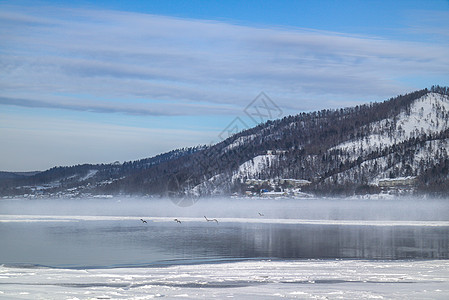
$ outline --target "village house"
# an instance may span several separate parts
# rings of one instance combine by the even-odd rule
[[[378,185],[380,187],[405,187],[414,186],[416,183],[416,177],[412,176],[408,176],[410,177],[389,178],[379,180]]]

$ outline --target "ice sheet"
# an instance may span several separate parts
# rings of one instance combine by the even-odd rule
[[[381,220],[322,220],[279,218],[274,219],[268,218],[224,218],[217,218],[218,223],[252,223],[275,224],[287,224],[310,225],[328,225],[351,226],[414,226],[449,227],[449,221],[403,221]],[[179,219],[183,222],[206,222],[205,217],[187,217],[181,218],[177,216],[165,217],[151,217],[139,216],[135,217],[125,216],[85,216],[49,215],[0,215],[0,223],[13,222],[65,222],[88,221],[116,221],[137,220],[144,219],[148,222],[172,222],[176,219]],[[208,219],[213,219],[213,216],[209,216]]]
[[[92,269],[84,270],[40,268],[21,268],[0,266],[0,298],[11,299],[150,299],[158,297],[196,299],[226,298],[249,299],[270,299],[285,298],[318,299],[446,299],[449,294],[449,260],[413,261],[375,261],[353,260],[303,260],[301,261],[250,261],[188,265],[176,265],[167,267],[141,268]]]

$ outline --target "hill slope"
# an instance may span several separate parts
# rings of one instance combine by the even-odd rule
[[[379,192],[382,185],[405,182],[405,178],[414,179],[407,183],[414,192],[435,192],[448,194],[449,190],[449,97],[447,88],[433,87],[393,98],[381,103],[373,103],[354,107],[300,114],[264,123],[235,135],[215,145],[176,150],[147,159],[120,164],[102,165],[88,165],[54,168],[32,176],[0,180],[0,191],[1,195],[28,194],[109,194],[120,193],[124,194],[181,195],[185,194],[204,195],[248,191],[248,180],[274,181],[282,179],[294,179],[311,183],[302,187],[303,191],[318,193],[332,193]]]

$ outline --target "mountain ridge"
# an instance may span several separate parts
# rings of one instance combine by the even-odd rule
[[[410,193],[426,193],[449,194],[448,174],[449,124],[449,90],[445,87],[433,86],[430,90],[426,89],[395,97],[385,101],[345,108],[304,113],[266,122],[236,134],[215,145],[174,150],[151,158],[121,164],[83,165],[68,167],[56,167],[32,176],[18,178],[0,179],[0,195],[44,195],[61,193],[66,195],[97,194],[138,194],[163,196],[191,194],[197,196],[249,192],[248,180],[270,180],[286,178],[309,181],[310,185],[300,188],[306,192],[316,194],[334,193],[349,194],[360,192],[382,192],[378,181],[389,178],[415,178],[412,186],[407,188]],[[277,189],[286,187],[270,186]]]

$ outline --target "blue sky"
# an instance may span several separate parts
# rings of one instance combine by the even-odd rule
[[[222,132],[237,116],[249,126],[256,125],[243,111],[260,92],[266,93],[285,115],[327,108],[335,108],[388,99],[393,96],[436,84],[449,86],[449,1],[169,1],[16,1],[0,1],[0,146],[0,170],[18,171],[47,169],[53,166],[133,160],[150,156],[176,148],[218,142]]]

